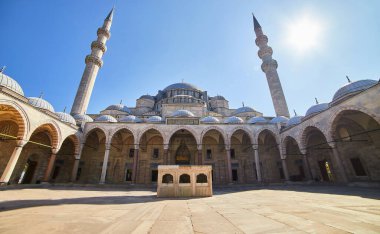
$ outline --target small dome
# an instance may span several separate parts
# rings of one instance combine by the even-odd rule
[[[93,122],[93,119],[89,116],[85,114],[77,114],[73,116],[73,117],[78,125],[79,124],[80,124],[84,122]]]
[[[368,80],[360,80],[350,83],[347,84],[342,87],[334,94],[333,101],[335,101],[348,95],[359,91],[362,91],[378,83],[379,82],[375,80],[371,80],[367,79]]]
[[[166,91],[176,89],[180,89],[193,90],[197,90],[202,91],[199,88],[194,85],[187,83],[176,83],[171,85],[170,85],[165,88],[164,91]]]
[[[234,113],[235,114],[245,113],[248,112],[255,112],[255,110],[253,108],[246,106],[242,107],[241,107],[237,109]]]
[[[310,107],[307,111],[305,117],[310,116],[317,113],[321,112],[329,108],[329,104],[327,103],[319,103],[321,104],[317,104]]]
[[[143,95],[138,99],[143,99],[154,100],[154,97],[150,95]]]
[[[214,97],[210,97],[210,99],[215,100],[226,100],[223,96],[219,95],[218,95]]]
[[[302,122],[302,118],[305,116],[295,116],[291,118],[290,118],[287,123],[286,125],[287,127],[299,124]]]
[[[269,122],[272,123],[287,123],[289,119],[287,117],[281,116],[279,116],[274,118]]]
[[[230,116],[232,117],[227,117],[229,118],[225,119],[224,123],[231,124],[240,124],[245,122],[240,118],[235,116]]]
[[[95,120],[95,122],[112,122],[114,123],[118,121],[113,117],[109,115],[104,115],[97,117]]]
[[[260,117],[254,117],[250,118],[247,122],[250,124],[262,123],[266,123],[268,122],[264,117],[258,116]]]
[[[152,123],[158,123],[162,122],[162,118],[159,116],[152,116],[148,118],[147,122]]]
[[[200,120],[202,123],[218,123],[220,122],[219,119],[218,119],[215,117],[212,116],[208,116],[203,118]]]
[[[76,125],[76,121],[70,114],[63,112],[56,112],[56,114],[62,122],[70,123],[71,124]]]
[[[133,115],[128,115],[130,116],[123,117],[119,119],[119,122],[134,123],[141,123],[142,121],[141,119]]]
[[[106,110],[115,110],[129,113],[130,115],[131,111],[131,110],[126,106],[122,104],[114,104],[116,105],[111,105],[106,108]]]
[[[187,110],[179,110],[175,111],[174,113],[172,113],[171,117],[194,117],[194,114],[191,112]]]
[[[3,86],[23,96],[24,96],[23,90],[22,89],[20,85],[15,80],[1,72],[0,73],[0,86]]]
[[[45,100],[41,98],[33,97],[29,97],[28,99],[28,103],[33,106],[42,109],[47,110],[54,113],[55,112],[53,107],[50,103]]]

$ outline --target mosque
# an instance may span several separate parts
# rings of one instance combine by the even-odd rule
[[[253,22],[259,58],[263,61],[261,67],[267,79],[276,116],[268,116],[250,107],[231,108],[227,99],[222,96],[210,96],[205,89],[188,83],[176,83],[163,88],[154,95],[143,95],[137,99],[135,107],[127,107],[121,103],[108,106],[98,114],[86,114],[87,109],[98,72],[103,65],[102,56],[107,51],[106,43],[110,38],[110,31],[114,13],[112,9],[97,32],[97,39],[91,43],[91,53],[85,59],[85,69],[70,113],[56,112],[51,104],[41,97],[25,97],[21,86],[2,70],[0,76],[0,181],[1,185],[47,183],[108,184],[153,184],[162,179],[158,177],[158,165],[212,165],[212,179],[215,184],[239,183],[244,184],[267,183],[318,182],[347,184],[358,183],[380,183],[380,85],[378,80],[364,80],[350,81],[338,89],[329,103],[317,103],[309,108],[304,116],[290,116],[277,71],[277,61],[272,58],[272,48],[268,46],[268,39],[254,15]]]

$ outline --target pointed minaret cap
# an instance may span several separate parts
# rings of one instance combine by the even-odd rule
[[[114,9],[116,8],[113,7],[107,16],[105,20],[107,20],[112,21],[113,17]]]
[[[254,26],[255,30],[257,28],[261,28],[261,26],[255,17],[253,13],[252,12]]]

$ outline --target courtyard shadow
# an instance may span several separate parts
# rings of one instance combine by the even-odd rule
[[[47,206],[72,205],[82,204],[93,205],[119,205],[126,204],[147,203],[161,201],[166,199],[161,199],[156,197],[156,195],[131,196],[126,195],[124,196],[110,196],[88,197],[73,198],[55,199],[44,199],[18,200],[6,201],[0,202],[0,211],[6,211],[27,208]]]
[[[214,188],[214,195],[220,195],[239,192],[250,191],[268,190],[283,191],[287,191],[307,193],[314,193],[335,195],[354,196],[371,199],[380,200],[380,188],[375,188],[353,187],[342,185],[315,184],[309,185],[304,184],[298,185],[290,185],[283,184],[279,185],[242,185],[244,186],[234,185],[226,187],[218,187],[220,186]]]

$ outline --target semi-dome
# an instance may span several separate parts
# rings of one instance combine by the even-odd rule
[[[367,80],[360,80],[350,83],[347,84],[342,87],[334,94],[333,101],[335,101],[344,97],[350,94],[367,89],[372,86],[378,83],[378,82],[379,81],[366,79]]]
[[[247,106],[242,106],[244,107],[241,107],[237,109],[236,110],[234,113],[235,114],[237,114],[249,112],[254,112],[256,111],[252,108]]]
[[[319,103],[321,104],[317,104],[310,107],[307,111],[305,116],[307,117],[312,115],[315,114],[316,114],[325,110],[329,108],[329,103]]]
[[[287,127],[299,124],[302,122],[302,118],[305,116],[295,116],[291,118],[290,118],[287,123],[286,125]]]
[[[115,105],[111,105],[106,108],[106,110],[115,110],[129,113],[130,115],[131,111],[127,106],[126,106],[122,104],[113,104]]]
[[[1,72],[0,73],[0,86],[3,86],[23,96],[24,94],[24,93],[20,85],[15,80]]]
[[[28,103],[33,106],[42,109],[47,110],[54,113],[55,112],[53,107],[50,103],[43,99],[39,97],[29,97],[28,99]]]
[[[287,123],[289,119],[287,117],[281,116],[279,116],[274,118],[269,122],[272,123]]]
[[[268,122],[264,117],[258,116],[257,117],[253,117],[248,120],[247,123],[252,124],[262,123],[266,123]]]
[[[187,83],[175,83],[173,84],[168,86],[163,90],[166,91],[175,89],[179,89],[194,90],[202,90],[200,89],[194,85]]]
[[[134,123],[141,123],[142,121],[141,119],[133,115],[128,115],[130,116],[126,116],[119,119],[119,122]]]
[[[138,99],[143,99],[154,100],[154,97],[150,95],[143,95]]]
[[[89,116],[85,114],[77,114],[73,116],[73,117],[78,125],[79,124],[80,124],[84,122],[84,123],[87,122],[93,122],[94,120]]]
[[[98,117],[95,120],[95,122],[110,122],[114,123],[118,121],[113,117],[109,115],[102,115]]]
[[[159,116],[152,116],[148,118],[147,122],[152,123],[157,123],[162,122],[162,118]]]
[[[61,121],[64,122],[69,123],[75,125],[76,125],[76,121],[70,114],[63,112],[56,112],[56,114]]]
[[[244,122],[241,118],[234,116],[230,116],[232,117],[227,117],[229,118],[225,119],[224,123],[231,124],[240,124]]]
[[[191,112],[187,110],[185,110],[181,109],[183,110],[178,110],[172,113],[171,117],[194,117],[194,114]]]
[[[199,120],[203,123],[218,123],[220,122],[219,119],[215,118],[217,117],[210,116],[206,116],[208,117],[205,117]]]

